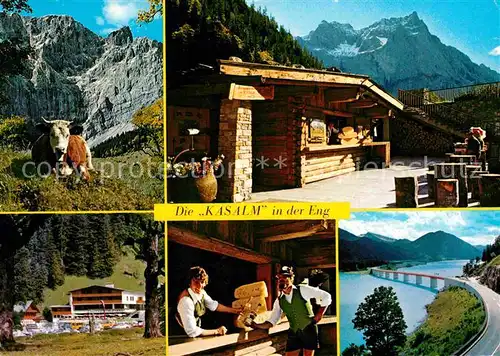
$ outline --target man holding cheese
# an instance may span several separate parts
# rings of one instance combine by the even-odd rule
[[[210,336],[218,336],[225,335],[227,331],[226,327],[222,326],[216,329],[210,330],[201,328],[201,318],[206,312],[206,310],[222,312],[227,313],[238,314],[243,310],[225,306],[212,299],[204,289],[208,283],[208,275],[203,268],[197,266],[191,268],[188,275],[189,287],[180,294],[178,301],[176,319],[179,324],[184,330],[189,337]]]
[[[313,356],[315,351],[318,347],[319,340],[317,323],[322,319],[324,313],[332,301],[331,295],[327,292],[315,287],[304,285],[293,286],[294,277],[293,268],[284,265],[277,276],[280,294],[274,303],[270,318],[266,322],[259,324],[252,322],[250,326],[255,329],[269,329],[277,324],[280,320],[283,313],[285,314],[290,324],[286,349],[286,356],[298,356],[303,349],[303,356]],[[314,315],[311,304],[311,299],[315,299],[320,307]]]

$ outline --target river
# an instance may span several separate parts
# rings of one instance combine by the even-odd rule
[[[411,333],[417,328],[419,324],[425,320],[426,314],[425,306],[433,301],[436,291],[430,289],[425,287],[419,287],[375,277],[366,274],[344,273],[340,273],[340,304],[341,350],[343,350],[353,343],[360,345],[364,343],[363,337],[362,333],[354,329],[352,322],[359,304],[364,301],[365,297],[373,292],[374,289],[379,286],[392,286],[396,293],[405,317],[407,328],[407,333]],[[461,276],[462,272],[462,267],[469,261],[465,260],[453,260],[428,263],[411,267],[401,268],[402,271],[411,271],[449,277]]]

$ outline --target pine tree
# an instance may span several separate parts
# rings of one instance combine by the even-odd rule
[[[392,287],[386,287],[382,286],[375,289],[373,294],[367,296],[364,301],[358,307],[355,317],[352,321],[356,329],[362,331],[365,339],[366,345],[373,355],[398,355],[397,349],[405,344],[406,340],[405,330],[407,326],[397,297]]]
[[[31,273],[30,278],[32,282],[32,294],[29,299],[33,300],[36,304],[43,300],[44,292],[49,276],[47,260],[48,252],[45,236],[41,235],[43,234],[36,233],[28,243],[27,247],[31,255]]]
[[[84,215],[76,215],[71,217],[69,224],[70,224],[70,233],[71,237],[67,243],[66,252],[63,256],[63,259],[65,267],[65,272],[68,274],[78,276],[85,276],[88,271],[88,262],[90,258],[90,254],[93,253],[91,236],[89,226],[88,216]]]
[[[30,278],[31,274],[30,259],[30,252],[27,247],[23,247],[14,255],[13,276],[13,282],[11,287],[14,291],[13,295],[13,299],[15,303],[20,302],[25,302],[32,294],[32,288]]]

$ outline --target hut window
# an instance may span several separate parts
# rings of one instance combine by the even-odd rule
[[[327,144],[330,145],[335,145],[340,144],[340,140],[338,139],[338,135],[345,126],[347,126],[347,121],[345,118],[329,117],[327,119]]]
[[[326,138],[326,127],[325,120],[318,118],[311,118],[309,124],[309,142],[312,143],[317,143],[322,144],[325,142]]]

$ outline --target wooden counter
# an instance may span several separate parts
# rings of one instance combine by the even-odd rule
[[[169,337],[169,343],[168,354],[174,356],[191,355],[195,354],[200,355],[243,355],[246,353],[259,350],[259,355],[270,355],[283,350],[286,344],[287,334],[289,327],[289,322],[283,322],[268,330],[255,330],[248,332],[243,331],[238,334],[231,334],[215,337],[201,337],[197,338],[177,337]],[[336,339],[337,317],[333,316],[325,316],[318,324],[320,331],[320,341],[326,345],[336,345]]]
[[[327,145],[309,146],[304,149],[304,151],[309,152],[333,151],[363,147],[375,147],[377,146],[390,147],[390,142],[370,142],[368,143],[349,145]]]
[[[390,166],[390,142],[371,142],[369,143],[350,145],[329,145],[309,146],[303,149],[302,154],[302,170],[301,174],[303,185],[309,183],[356,171],[361,170],[370,157],[379,157],[386,168]]]

